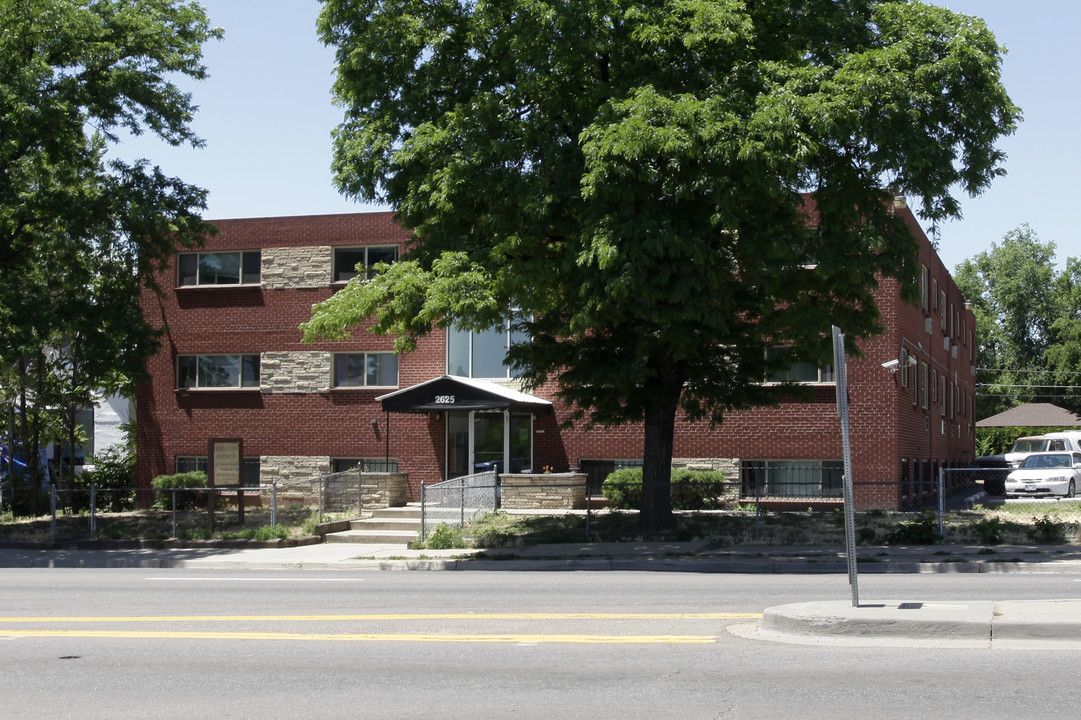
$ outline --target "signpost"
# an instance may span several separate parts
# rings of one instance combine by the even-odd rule
[[[838,412],[841,420],[842,432],[844,475],[843,473],[846,550],[849,579],[852,596],[852,607],[859,607],[857,562],[854,521],[854,501],[849,422],[847,381],[846,374],[846,357],[843,334],[837,326],[832,327],[837,406]]]

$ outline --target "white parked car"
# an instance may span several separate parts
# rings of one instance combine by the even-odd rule
[[[1005,455],[1006,464],[1010,467],[1020,467],[1024,459],[1031,453],[1081,451],[1081,432],[1058,432],[1036,437],[1023,437],[1016,440],[1013,446]]]
[[[1030,454],[1025,458],[1020,467],[1009,474],[1005,482],[1005,495],[1011,496],[1060,495],[1064,497],[1074,497],[1081,484],[1081,452],[1045,452]]]

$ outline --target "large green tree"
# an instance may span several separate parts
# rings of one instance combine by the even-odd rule
[[[169,176],[148,161],[124,162],[109,155],[124,134],[152,133],[170,145],[202,145],[190,125],[195,109],[191,96],[175,84],[176,77],[205,78],[202,44],[220,35],[197,3],[178,0],[0,0],[0,357],[16,387],[4,387],[9,403],[18,397],[23,413],[46,410],[54,401],[36,370],[50,363],[62,386],[64,405],[87,397],[88,388],[121,384],[140,375],[146,357],[155,350],[154,334],[137,307],[140,277],[150,279],[179,245],[194,246],[211,229],[199,216],[205,207],[206,191]],[[26,448],[32,458],[38,448]]]
[[[1029,225],[1022,225],[1004,235],[1001,242],[963,262],[955,269],[954,276],[963,294],[973,303],[978,341],[977,379],[981,387],[977,411],[979,417],[987,417],[1024,402],[1051,402],[1081,413],[1081,344],[1081,260],[1069,257],[1062,271],[1057,267],[1055,242],[1043,242]]]
[[[404,259],[370,282],[358,280],[319,307],[304,328],[307,337],[341,337],[365,317],[374,316],[376,332],[395,333],[400,351],[437,326],[483,329],[510,317],[532,340],[509,354],[531,386],[553,378],[570,407],[597,424],[645,423],[643,521],[647,529],[666,529],[673,521],[668,490],[676,415],[721,422],[725,411],[777,400],[761,382],[769,371],[798,359],[827,362],[831,323],[856,340],[881,329],[872,296],[878,274],[911,285],[917,249],[912,234],[891,208],[895,193],[915,197],[931,220],[958,215],[957,190],[976,194],[1002,172],[998,138],[1013,131],[1020,115],[999,82],[1002,50],[982,21],[918,2],[869,0],[325,0],[319,25],[324,41],[337,48],[336,97],[346,114],[335,135],[335,180],[344,194],[390,204],[418,241]],[[766,353],[768,346],[784,346],[790,353]]]

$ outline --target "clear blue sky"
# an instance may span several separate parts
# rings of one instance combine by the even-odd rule
[[[331,133],[342,113],[330,103],[334,53],[318,41],[314,27],[320,4],[315,0],[202,0],[214,24],[225,28],[225,40],[210,43],[204,51],[211,79],[188,86],[201,109],[193,127],[207,142],[202,150],[176,149],[142,138],[129,141],[119,154],[131,158],[145,156],[171,174],[210,190],[208,219],[350,212],[382,209],[358,204],[339,196],[330,182]],[[1013,99],[1023,110],[1026,118],[1017,134],[1001,143],[1008,154],[1007,173],[979,198],[963,200],[964,219],[941,227],[940,253],[949,269],[987,248],[1020,223],[1029,223],[1043,240],[1057,243],[1060,260],[1081,255],[1073,195],[1079,193],[1072,180],[1081,164],[1081,143],[1078,132],[1081,103],[1076,32],[1081,22],[1081,1],[1064,0],[934,0],[956,11],[982,17],[1009,51],[1004,64],[1004,82]]]

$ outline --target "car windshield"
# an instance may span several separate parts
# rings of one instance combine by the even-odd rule
[[[1025,459],[1022,467],[1029,468],[1067,468],[1071,467],[1071,457],[1067,454],[1050,454],[1048,455],[1032,455]]]
[[[1043,452],[1047,450],[1048,444],[1048,440],[1043,438],[1019,438],[1013,445],[1011,452],[1022,453],[1028,453]]]

